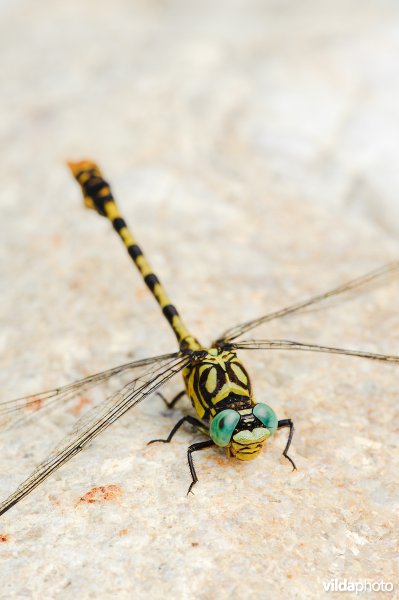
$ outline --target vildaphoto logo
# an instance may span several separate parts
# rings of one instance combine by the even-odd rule
[[[394,583],[382,580],[376,580],[364,579],[360,580],[340,579],[335,578],[328,581],[323,582],[323,587],[325,592],[351,592],[357,594],[371,592],[392,592],[394,589]]]

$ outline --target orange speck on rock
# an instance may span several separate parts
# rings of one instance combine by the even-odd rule
[[[118,485],[114,484],[109,484],[111,485],[95,487],[90,490],[79,499],[78,503],[89,504],[104,502],[114,501],[118,499],[123,493],[121,489]]]
[[[55,234],[51,236],[51,242],[53,246],[58,247],[62,245],[64,239],[62,235],[58,234]]]
[[[61,505],[61,501],[59,497],[50,494],[48,498],[49,498],[50,502],[52,502],[53,505],[57,506]]]
[[[127,529],[121,529],[118,533],[120,536],[128,534],[129,530]]]
[[[76,404],[70,410],[71,413],[75,416],[79,416],[81,412],[83,407],[87,405],[89,405],[93,402],[88,398],[83,396],[79,398],[78,397]]]
[[[42,400],[38,398],[30,398],[26,403],[26,405],[25,405],[28,410],[32,410],[34,412],[38,411],[42,406]]]
[[[77,280],[71,280],[69,284],[70,289],[73,290],[78,290],[81,288],[81,284],[79,280],[75,279]]]
[[[219,466],[226,467],[227,465],[226,456],[220,456],[220,457],[216,455],[216,456],[213,457],[213,461]]]
[[[0,532],[0,543],[4,543],[8,542],[10,538],[9,534],[1,534]]]
[[[135,291],[135,296],[137,300],[141,300],[147,297],[148,293],[148,291],[146,287],[143,286],[138,288]]]
[[[191,543],[192,547],[196,547],[200,545],[199,544],[198,542],[193,542]]]

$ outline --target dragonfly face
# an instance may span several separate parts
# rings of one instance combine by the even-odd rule
[[[255,404],[252,394],[252,390],[249,375],[234,351],[228,348],[217,348],[205,349],[203,355],[183,372],[187,392],[198,415],[210,423],[209,432],[212,441],[217,445],[228,449],[229,454],[240,460],[248,461],[257,457],[270,435],[275,432],[278,426],[278,420],[273,410],[265,404]]]
[[[251,431],[247,430],[239,431],[233,435],[229,449],[230,454],[239,460],[247,461],[252,460],[258,456],[267,440],[271,435],[269,429],[262,427],[257,427]]]
[[[228,448],[229,454],[240,460],[246,461],[252,460],[258,456],[267,440],[277,430],[278,424],[278,420],[272,408],[265,404],[259,403],[247,409],[238,410],[228,409],[222,411],[215,416],[211,423],[209,432],[212,440],[219,446]]]

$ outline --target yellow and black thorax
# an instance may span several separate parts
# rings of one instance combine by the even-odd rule
[[[253,405],[251,382],[248,373],[234,351],[213,348],[205,350],[203,357],[192,363],[182,372],[187,394],[200,418],[206,420],[212,419],[219,412],[228,408],[236,410],[245,410]]]

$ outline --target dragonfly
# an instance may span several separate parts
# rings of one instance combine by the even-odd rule
[[[253,460],[259,456],[270,438],[280,430],[287,429],[287,438],[282,454],[295,471],[296,465],[289,453],[294,433],[293,419],[279,419],[272,407],[255,399],[250,377],[237,353],[241,350],[285,350],[337,354],[357,357],[388,363],[399,363],[399,356],[279,339],[241,339],[244,335],[261,325],[294,314],[299,314],[328,300],[358,289],[399,271],[399,260],[389,263],[327,291],[236,326],[226,331],[208,346],[203,346],[186,327],[179,313],[120,213],[110,187],[96,164],[89,160],[67,163],[82,191],[85,205],[110,221],[175,334],[179,348],[176,352],[127,363],[47,391],[0,403],[0,424],[4,421],[3,429],[21,424],[28,409],[35,415],[51,405],[61,405],[95,387],[122,375],[128,376],[128,383],[83,415],[76,423],[72,430],[20,485],[0,505],[0,516],[22,500],[58,469],[79,453],[95,438],[141,401],[159,391],[161,387],[178,374],[182,375],[184,387],[170,402],[163,397],[168,408],[173,408],[185,394],[190,400],[196,415],[184,415],[174,426],[166,439],[155,439],[148,443],[170,443],[181,426],[187,423],[206,436],[206,440],[191,444],[186,451],[191,478],[188,495],[198,480],[192,454],[215,446],[226,449],[228,455],[242,461]]]

